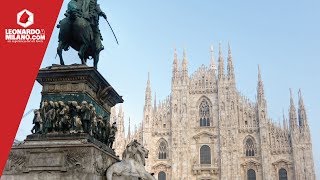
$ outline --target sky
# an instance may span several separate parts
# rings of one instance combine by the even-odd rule
[[[100,28],[104,41],[105,50],[101,52],[98,67],[99,71],[124,99],[125,125],[128,126],[129,116],[133,125],[141,122],[143,114],[144,98],[147,78],[150,71],[152,94],[156,93],[157,100],[162,101],[170,94],[173,56],[175,47],[181,60],[184,48],[188,59],[189,76],[203,64],[208,66],[210,62],[210,45],[214,46],[216,60],[219,43],[221,43],[225,59],[229,42],[231,47],[235,69],[237,87],[239,91],[253,101],[255,102],[258,65],[260,65],[268,107],[268,115],[275,121],[282,120],[282,114],[288,115],[289,101],[289,88],[293,89],[295,104],[299,104],[297,91],[301,88],[307,112],[313,143],[313,151],[317,177],[320,177],[320,148],[320,144],[318,139],[320,130],[320,113],[319,109],[320,97],[320,86],[319,82],[320,72],[320,26],[319,22],[320,14],[320,1],[314,0],[297,1],[293,0],[282,0],[256,1],[252,0],[240,1],[233,0],[217,1],[208,0],[196,1],[187,1],[183,0],[169,1],[142,0],[132,1],[99,1],[101,9],[107,14],[110,23],[119,41],[119,46],[115,41],[113,35],[104,19],[100,18]],[[58,39],[58,29],[55,28],[41,66],[46,67],[60,62],[55,58]],[[36,81],[24,113],[39,107],[41,95],[41,87]],[[21,141],[29,134],[32,127],[33,112],[22,119],[16,138]],[[64,53],[65,64],[80,63],[76,51],[70,50]],[[59,15],[57,22],[63,18],[68,1],[65,1]],[[92,65],[92,60],[87,64]]]

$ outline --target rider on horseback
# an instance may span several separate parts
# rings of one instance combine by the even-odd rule
[[[97,51],[99,52],[104,49],[104,48],[101,42],[103,40],[102,36],[100,32],[99,25],[99,17],[101,16],[106,19],[107,19],[107,17],[105,13],[100,9],[100,5],[98,3],[97,5],[97,0],[83,0],[82,10],[84,18],[89,21],[94,34],[94,42],[96,50]]]
[[[66,17],[68,17],[72,18],[72,15],[86,19],[90,24],[94,34],[94,44],[97,52],[98,51],[99,52],[104,49],[104,47],[101,42],[103,40],[99,27],[99,17],[101,16],[106,19],[108,19],[107,18],[106,14],[102,11],[99,4],[97,4],[97,0],[71,0],[68,5],[68,8],[66,13],[65,14]]]
[[[66,17],[60,21],[57,27],[60,28],[59,35],[59,42],[57,50],[57,55],[59,55],[61,65],[64,65],[62,54],[62,50],[67,51],[71,47],[77,51],[82,64],[86,64],[87,60],[90,56],[93,60],[93,65],[97,70],[97,66],[99,59],[99,55],[100,51],[104,49],[104,47],[101,42],[103,39],[100,32],[99,27],[99,17],[102,16],[107,20],[106,14],[101,10],[99,4],[97,4],[97,0],[71,0],[68,4],[68,8],[65,14]],[[108,21],[106,22],[108,23],[113,33],[113,31]],[[118,42],[116,38],[117,44]]]

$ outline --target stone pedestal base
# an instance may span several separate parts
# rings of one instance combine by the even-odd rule
[[[30,135],[22,144],[13,147],[9,157],[1,180],[105,180],[105,172],[108,167],[119,160],[110,148],[86,134],[50,134],[46,135]]]

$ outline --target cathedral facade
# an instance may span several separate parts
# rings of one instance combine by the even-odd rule
[[[188,70],[188,61],[185,51],[180,64],[176,50],[174,54],[172,71],[171,94],[164,100],[159,103],[152,99],[151,84],[148,76],[145,94],[145,103],[143,111],[143,120],[140,127],[136,127],[132,134],[130,130],[125,137],[122,108],[117,114],[114,109],[111,116],[118,125],[118,132],[115,145],[117,154],[121,156],[122,151],[130,140],[137,139],[149,150],[149,157],[146,163],[146,169],[150,172],[154,172],[157,180],[277,180],[315,180],[315,175],[310,132],[305,108],[301,92],[298,93],[298,107],[295,106],[293,95],[290,91],[290,104],[288,115],[283,117],[283,123],[273,122],[268,116],[268,112],[260,70],[258,70],[258,77],[256,101],[253,102],[241,94],[236,88],[236,84],[231,49],[228,49],[226,71],[223,54],[220,45],[217,67],[214,58],[213,49],[211,49],[211,58],[209,67],[203,65],[189,77]]]

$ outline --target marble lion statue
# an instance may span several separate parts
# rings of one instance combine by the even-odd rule
[[[148,158],[148,155],[149,151],[142,146],[137,140],[134,140],[128,144],[122,155],[122,161],[116,163],[112,165],[107,169],[106,176],[107,180],[140,180],[156,180],[152,175],[145,170],[145,158]]]

